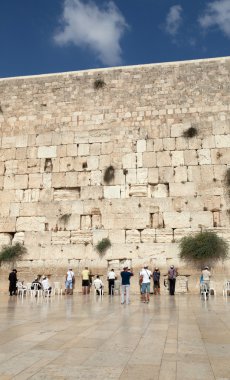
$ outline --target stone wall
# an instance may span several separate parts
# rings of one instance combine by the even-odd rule
[[[21,242],[28,248],[28,254],[17,265],[25,271],[64,271],[70,265],[79,270],[85,265],[103,270],[109,266],[120,267],[126,262],[131,266],[139,268],[144,262],[165,268],[171,263],[182,266],[178,259],[178,241],[183,236],[204,229],[214,230],[230,241],[229,225],[230,201],[225,181],[225,175],[230,166],[230,58],[214,59],[164,64],[156,64],[17,78],[0,79],[0,125],[1,131],[0,148],[0,245]],[[111,246],[102,257],[94,250],[97,242],[106,237],[110,238]],[[111,166],[114,170],[114,177],[109,183],[104,180],[105,170]],[[192,129],[198,133],[193,137],[183,136]]]

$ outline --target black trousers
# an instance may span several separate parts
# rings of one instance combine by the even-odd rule
[[[169,279],[169,291],[170,295],[174,295],[175,291],[175,289],[176,279]]]
[[[109,295],[112,295],[113,293],[112,287],[114,287],[115,280],[113,279],[109,279],[108,281],[109,291]]]
[[[16,283],[14,283],[10,282],[9,287],[9,289],[10,295],[14,295],[12,294],[16,295],[17,290]]]

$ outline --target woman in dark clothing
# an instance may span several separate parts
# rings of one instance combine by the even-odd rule
[[[11,273],[9,275],[9,290],[10,296],[15,295],[17,294],[17,290],[16,286],[17,282],[17,270],[15,269],[13,269]]]
[[[154,290],[154,293],[155,295],[158,294],[160,295],[160,272],[158,268],[155,268],[154,272],[153,273]]]

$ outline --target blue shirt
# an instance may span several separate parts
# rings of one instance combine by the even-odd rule
[[[122,285],[130,285],[130,277],[133,276],[133,273],[127,271],[123,271],[119,274],[121,274],[122,281]]]

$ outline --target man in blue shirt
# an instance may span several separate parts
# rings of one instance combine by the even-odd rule
[[[125,297],[126,299],[126,304],[129,304],[130,302],[129,296],[130,292],[130,277],[134,276],[132,270],[128,270],[128,267],[124,267],[122,272],[120,273],[121,275],[121,304],[124,304],[125,302]]]

